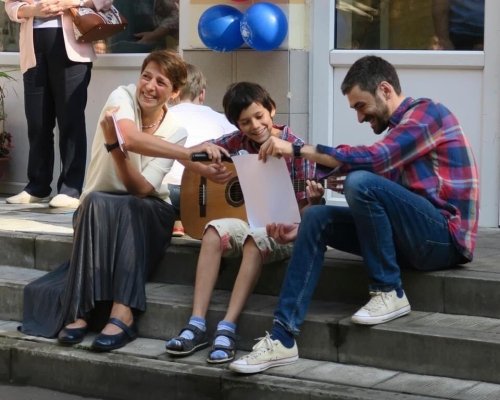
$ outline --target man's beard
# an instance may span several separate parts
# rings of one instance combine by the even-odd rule
[[[372,117],[376,123],[372,125],[372,129],[377,136],[382,133],[388,128],[390,116],[388,107],[384,104],[380,98],[376,97],[375,99],[376,105],[376,109],[375,113]]]

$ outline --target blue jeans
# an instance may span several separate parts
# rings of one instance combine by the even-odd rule
[[[437,208],[426,199],[387,179],[366,171],[355,171],[348,175],[344,184],[345,196],[349,207],[335,206],[312,206],[304,213],[275,312],[275,321],[283,326],[294,335],[298,334],[322,270],[326,246],[362,256],[371,281],[370,290],[389,291],[402,287],[400,265],[426,271],[445,269],[459,263],[463,260],[449,232],[447,221]]]

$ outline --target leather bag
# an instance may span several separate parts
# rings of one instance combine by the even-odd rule
[[[70,9],[73,19],[75,36],[78,42],[85,43],[89,43],[100,40],[103,40],[126,29],[128,25],[128,22],[124,16],[112,5],[110,9],[98,11],[85,7],[76,7]]]

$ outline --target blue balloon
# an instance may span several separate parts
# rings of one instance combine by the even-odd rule
[[[240,31],[240,24],[243,14],[237,9],[231,6],[225,5],[216,5],[205,10],[201,16],[198,25],[198,34],[203,43],[210,49],[223,52],[231,51],[239,47],[244,43]]]
[[[240,30],[241,28],[241,35],[246,44],[258,51],[268,51],[277,48],[283,41],[287,35],[288,27],[286,16],[281,8],[271,3],[264,2],[257,3],[248,8],[241,21]]]

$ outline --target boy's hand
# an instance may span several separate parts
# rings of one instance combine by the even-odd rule
[[[278,138],[273,136],[272,136],[264,142],[261,147],[259,151],[259,160],[266,161],[268,155],[274,156],[279,158],[283,156],[293,156],[293,152],[292,143]]]
[[[231,179],[232,175],[232,171],[226,168],[223,164],[218,164],[214,163],[206,166],[206,171],[204,174],[207,178],[216,183],[221,184],[227,183]]]
[[[342,194],[344,193],[344,186],[345,176],[329,176],[327,179],[327,188],[331,190],[339,193]]]
[[[325,192],[325,190],[321,184],[321,183],[315,181],[307,180],[306,181],[306,190],[308,201],[309,204],[314,205],[322,204],[322,200]]]
[[[277,242],[281,244],[286,244],[296,240],[299,224],[294,224],[272,223],[266,225],[266,231],[268,236],[272,238]]]

